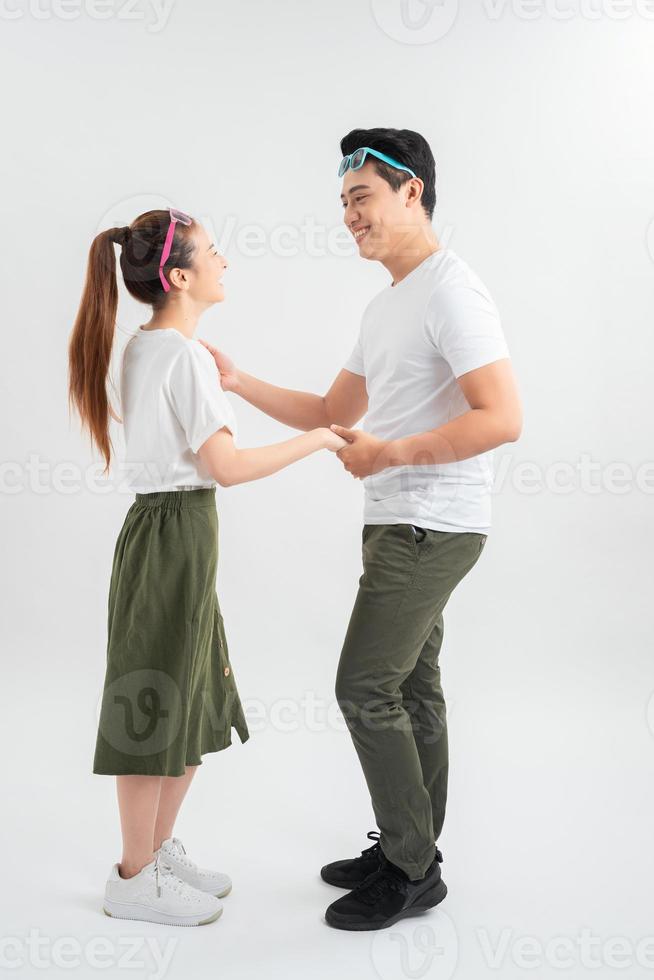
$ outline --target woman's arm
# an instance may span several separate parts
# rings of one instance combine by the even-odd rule
[[[346,441],[327,428],[317,428],[286,441],[258,448],[246,449],[237,449],[234,443],[232,434],[228,428],[223,427],[207,439],[198,450],[199,455],[210,474],[222,486],[226,487],[264,478],[323,448],[336,452],[347,445]]]

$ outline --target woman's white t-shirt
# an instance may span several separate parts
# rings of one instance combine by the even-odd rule
[[[236,418],[220,382],[220,375],[211,353],[196,338],[188,338],[175,328],[144,330],[140,326],[123,351],[120,374],[120,406],[125,438],[125,455],[121,470],[125,485],[133,492],[143,493],[217,486],[217,482],[204,467],[198,451],[207,438],[225,426],[237,438]]]

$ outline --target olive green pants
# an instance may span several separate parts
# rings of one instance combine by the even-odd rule
[[[454,588],[477,562],[487,537],[481,533],[419,530],[419,539],[410,524],[364,525],[362,537],[363,572],[340,658],[335,690],[367,782],[385,856],[414,879],[422,877],[434,859],[434,847],[443,826],[447,793],[448,757],[446,710],[440,678],[439,655],[443,638],[443,610]]]

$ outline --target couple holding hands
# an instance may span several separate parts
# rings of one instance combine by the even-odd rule
[[[363,571],[340,656],[335,690],[365,777],[378,828],[359,857],[328,862],[320,871],[323,880],[346,891],[325,910],[327,924],[345,930],[376,930],[436,905],[446,896],[438,844],[445,816],[448,775],[447,722],[439,665],[445,605],[456,586],[477,562],[489,534],[493,449],[519,437],[522,424],[520,401],[500,320],[488,289],[463,260],[439,243],[431,224],[435,205],[435,163],[426,139],[409,129],[352,130],[341,142],[341,199],[345,220],[362,257],[383,263],[392,280],[367,306],[353,350],[325,396],[280,388],[240,371],[224,353],[194,335],[202,312],[224,298],[222,277],[227,265],[199,222],[176,209],[146,212],[127,226],[102,232],[92,243],[82,301],[69,343],[69,396],[110,468],[109,415],[124,423],[125,459],[135,497],[116,540],[109,590],[107,659],[93,773],[116,776],[124,852],[106,882],[104,908],[107,915],[179,925],[201,925],[218,919],[231,884],[228,874],[199,867],[173,832],[176,817],[203,754],[229,747],[233,728],[243,743],[250,737],[234,677],[216,586],[218,547],[216,490],[270,475],[320,449],[335,451],[348,473],[364,482]],[[121,360],[119,418],[108,401],[107,385],[117,312],[115,243],[121,246],[120,267],[128,293],[152,308],[152,316],[127,343]],[[237,448],[237,421],[225,391],[231,391],[301,435],[268,447]]]

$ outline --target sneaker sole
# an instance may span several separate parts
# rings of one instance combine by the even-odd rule
[[[436,906],[446,897],[448,890],[444,882],[441,880],[422,897],[420,903],[407,908],[382,923],[366,922],[353,922],[332,912],[328,908],[325,914],[325,920],[330,926],[344,930],[353,931],[368,931],[384,929],[389,927],[401,919],[423,912],[428,911]]]
[[[210,923],[219,918],[224,909],[219,908],[215,913],[205,918],[177,916],[142,907],[138,905],[105,900],[103,911],[108,917],[146,921],[177,926],[197,926]]]
[[[231,883],[229,886],[222,891],[215,893],[207,888],[201,888],[198,886],[194,886],[200,891],[207,895],[211,895],[220,899],[226,897],[232,891],[232,887]]]

